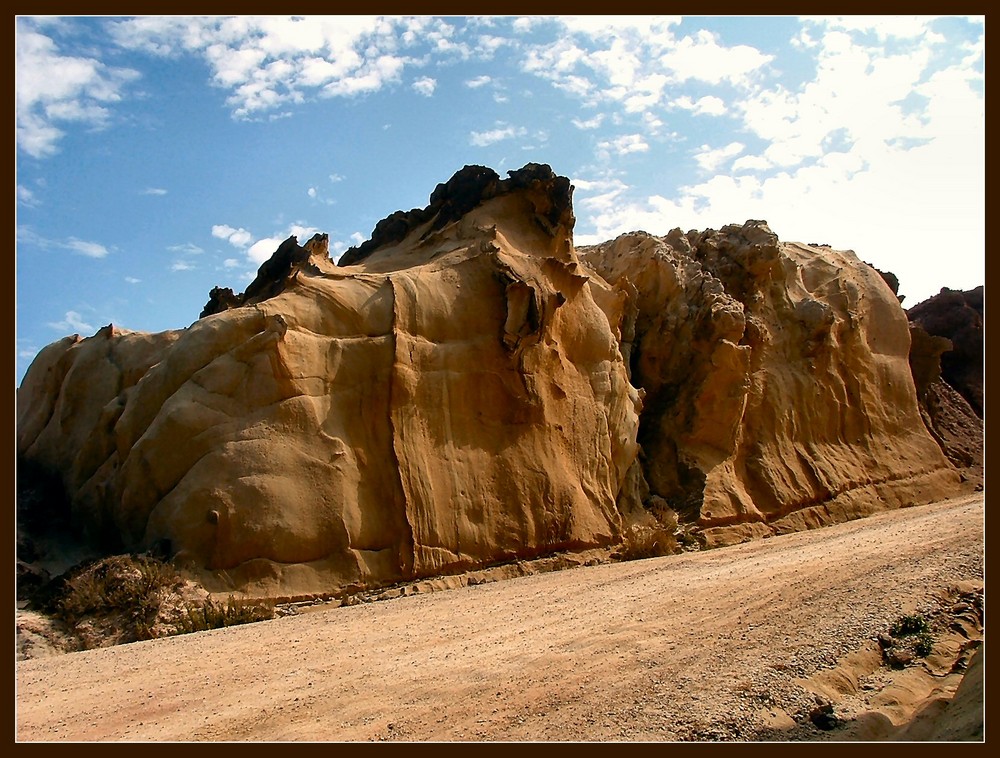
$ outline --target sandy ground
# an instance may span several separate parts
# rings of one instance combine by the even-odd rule
[[[953,635],[936,647],[930,662],[895,672],[880,666],[873,640],[903,614],[955,605],[955,587],[983,586],[984,504],[981,493],[931,505],[899,510],[832,527],[714,550],[625,563],[596,565],[372,603],[322,609],[256,624],[16,663],[16,736],[19,741],[650,741],[843,740],[888,737],[925,716],[944,713],[962,677],[949,668],[972,645]],[[816,728],[807,715],[821,702],[831,702],[843,725],[828,732]],[[974,692],[970,713],[982,715]]]

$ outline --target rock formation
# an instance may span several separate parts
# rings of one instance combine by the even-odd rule
[[[961,292],[946,289],[909,310],[911,339],[910,364],[915,384],[921,415],[927,428],[950,460],[962,473],[963,478],[981,487],[983,481],[983,465],[984,439],[982,415],[983,403],[983,287],[971,291]],[[935,331],[929,334],[927,327]]]
[[[636,232],[578,252],[607,281],[631,292],[637,308],[633,336],[622,352],[630,356],[631,382],[646,391],[638,438],[643,450],[643,468],[651,493],[670,503],[683,519],[696,520],[710,544],[816,526],[942,496],[958,479],[921,421],[908,361],[910,343],[907,319],[893,291],[875,270],[849,252],[779,241],[763,221],[748,221],[744,225],[684,234],[678,228],[663,238]]]
[[[920,326],[930,335],[947,338],[951,343],[951,348],[941,355],[941,377],[964,398],[978,417],[983,419],[984,315],[984,287],[980,286],[970,291],[961,291],[944,288],[936,295],[911,308],[907,313],[911,322]]]
[[[100,533],[114,535],[130,551],[158,546],[201,577],[210,589],[225,590],[224,581],[258,593],[306,594],[357,585],[376,585],[560,550],[612,545],[621,540],[619,494],[636,454],[639,394],[629,383],[616,332],[625,298],[581,267],[573,249],[569,183],[546,167],[528,166],[505,181],[471,167],[436,192],[431,207],[374,236],[383,243],[362,247],[363,265],[338,267],[327,258],[325,238],[285,242],[242,296],[213,297],[201,319],[183,331],[146,337],[107,329],[86,340],[68,339],[47,348],[31,367],[19,392],[19,453],[61,474],[77,517]],[[484,196],[467,195],[470,174]]]
[[[200,319],[186,329],[147,335],[107,326],[91,338],[66,337],[41,351],[18,389],[18,458],[58,479],[69,498],[72,517],[110,549],[162,551],[214,591],[286,596],[332,593],[570,550],[615,546],[632,523],[651,522],[671,508],[715,544],[807,527],[946,496],[959,477],[923,424],[907,359],[910,343],[906,314],[879,275],[851,253],[780,242],[763,221],[660,238],[638,232],[579,252],[573,246],[572,186],[547,166],[530,164],[502,179],[488,168],[468,166],[434,191],[427,208],[395,213],[377,225],[370,240],[331,262],[325,235],[284,241],[243,294],[215,287]]]

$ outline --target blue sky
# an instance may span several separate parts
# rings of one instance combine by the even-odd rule
[[[781,239],[852,249],[864,260],[898,275],[907,308],[947,287],[966,290],[984,283],[985,180],[984,17],[506,17],[183,17],[21,17],[16,20],[16,382],[40,348],[67,334],[91,335],[108,322],[131,330],[156,331],[190,326],[217,284],[242,291],[283,238],[327,232],[334,257],[368,237],[376,222],[396,210],[424,207],[433,188],[467,163],[490,166],[502,175],[529,162],[547,163],[574,182],[577,244],[590,244],[638,229],[657,234],[765,219]]]

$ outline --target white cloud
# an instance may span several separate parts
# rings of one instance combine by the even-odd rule
[[[642,112],[658,104],[662,98],[664,89],[668,83],[668,78],[662,74],[653,74],[641,78],[630,85],[631,94],[625,97],[623,102],[625,111],[629,113]]]
[[[483,75],[464,81],[464,86],[474,89],[484,86],[492,81],[491,77],[487,75]]]
[[[131,276],[125,276],[124,279],[125,282],[131,284],[136,284],[141,283],[142,280]]]
[[[237,268],[242,265],[238,259],[232,258],[228,258],[223,261],[223,266],[228,269]]]
[[[247,252],[247,256],[250,261],[258,265],[261,264],[270,258],[284,240],[284,238],[274,237],[269,237],[260,239],[248,248]]]
[[[344,176],[334,173],[329,175],[329,180],[333,183],[337,183],[342,181],[346,178]]]
[[[721,148],[713,149],[707,145],[703,145],[698,149],[694,155],[696,161],[701,169],[708,171],[714,171],[729,159],[736,156],[745,149],[745,145],[734,141]]]
[[[458,38],[455,27],[444,19],[364,16],[310,16],[302,17],[256,16],[214,17],[163,17],[128,19],[111,23],[111,33],[120,47],[161,55],[193,54],[201,57],[209,66],[214,84],[229,91],[228,103],[235,118],[252,119],[261,117],[288,104],[298,104],[315,97],[353,97],[375,92],[386,86],[399,83],[407,66],[424,65],[433,56],[447,61],[471,56],[474,49],[465,41]],[[431,94],[432,80],[425,77],[414,84],[421,94]],[[406,54],[405,50],[420,45],[427,51],[422,59]]]
[[[679,16],[654,16],[632,15],[619,16],[609,15],[586,15],[582,16],[561,16],[557,19],[566,29],[574,33],[600,38],[614,38],[631,33],[661,38],[669,33],[669,27],[680,24],[683,19]]]
[[[188,255],[201,255],[204,251],[202,248],[192,243],[183,243],[183,244],[168,246],[167,250],[171,252],[180,253]]]
[[[185,261],[181,260],[176,260],[171,265],[170,270],[174,272],[194,270],[195,266]]]
[[[881,16],[867,15],[848,16],[803,17],[804,21],[821,25],[827,28],[867,33],[875,35],[882,42],[889,37],[904,38],[928,37],[933,41],[943,41],[943,37],[933,32],[929,26],[936,18],[932,16],[898,15]]]
[[[426,97],[431,97],[433,94],[437,85],[437,81],[433,78],[429,77],[421,77],[413,82],[412,86],[414,90],[419,94]]]
[[[45,249],[53,248],[70,250],[88,257],[98,259],[106,257],[110,252],[107,247],[99,243],[71,237],[64,241],[45,238],[27,227],[19,226],[16,230],[16,239],[18,243],[23,243]]]
[[[612,212],[622,201],[622,197],[630,189],[622,180],[614,177],[606,177],[591,180],[583,179],[573,179],[571,184],[575,187],[574,204],[581,216],[601,218]],[[608,238],[593,239],[589,242],[583,242],[581,236],[578,240],[580,244],[588,244],[601,241]]]
[[[564,73],[574,70],[578,64],[584,61],[588,54],[586,50],[576,45],[571,38],[563,37],[554,43],[529,49],[528,54],[522,65],[526,71],[538,73],[548,76],[554,73]]]
[[[105,246],[95,242],[81,240],[74,237],[65,242],[65,247],[91,258],[104,258],[110,253]]]
[[[66,311],[63,321],[57,322],[49,322],[48,326],[53,329],[60,332],[74,332],[78,334],[87,334],[94,333],[96,330],[93,326],[83,321],[80,313],[76,311]]]
[[[935,294],[943,285],[966,290],[983,283],[985,254],[985,115],[982,94],[974,87],[981,75],[957,65],[930,75],[914,89],[927,100],[917,141],[889,141],[893,130],[871,122],[843,140],[838,148],[824,147],[809,161],[788,166],[770,176],[755,176],[753,172],[776,169],[763,155],[744,155],[733,162],[733,170],[747,173],[714,175],[706,181],[682,187],[671,197],[653,194],[638,197],[625,185],[576,185],[585,189],[577,203],[578,245],[604,240],[638,228],[661,235],[673,228],[692,229],[717,228],[751,218],[766,219],[782,240],[817,241],[856,251],[861,258],[898,275],[908,306]],[[929,264],[919,253],[933,240],[953,240],[960,234],[962,244],[949,244],[947,270]],[[706,163],[742,152],[742,143],[732,143],[716,152],[704,147],[699,154]],[[907,121],[894,120],[904,136],[914,133]],[[857,76],[880,76],[865,66]],[[796,110],[790,109],[788,123],[795,124]],[[830,120],[824,130],[839,123]]]
[[[519,17],[513,22],[512,27],[515,32],[522,34],[528,33],[541,19],[530,17]]]
[[[512,44],[512,40],[500,36],[492,35],[480,35],[476,41],[475,48],[479,58],[488,60],[492,59],[500,48]]]
[[[863,145],[866,150],[880,151],[888,141],[900,138],[924,138],[928,131],[920,116],[906,111],[901,102],[916,91],[930,59],[930,49],[926,46],[901,51],[893,55],[855,43],[845,31],[827,31],[815,47],[817,65],[815,78],[794,91],[779,87],[762,90],[733,105],[750,131],[770,143],[763,156],[774,165],[793,167],[820,156],[828,149],[827,142],[834,135],[851,144]]]
[[[163,196],[168,194],[168,190],[162,188],[148,187],[141,191],[140,194],[142,195]]]
[[[226,240],[235,247],[240,248],[244,248],[251,244],[253,240],[253,235],[245,229],[241,228],[237,229],[225,224],[221,225],[214,225],[211,230],[212,236],[221,239]]]
[[[743,156],[734,161],[730,169],[735,172],[742,171],[762,171],[771,168],[773,164],[763,156]]]
[[[671,78],[676,81],[695,80],[715,85],[726,83],[737,85],[747,84],[751,75],[773,60],[773,56],[761,52],[753,47],[745,45],[726,47],[720,44],[717,35],[704,29],[692,35],[682,39],[664,53],[660,62],[671,74]]]
[[[726,113],[726,106],[723,100],[715,96],[707,95],[702,97],[695,101],[689,96],[685,95],[672,101],[671,105],[682,109],[691,111],[694,115],[722,115]]]
[[[521,64],[523,70],[550,81],[552,85],[580,99],[584,105],[618,105],[624,113],[642,113],[662,105],[673,85],[691,81],[748,88],[773,57],[747,45],[725,46],[716,35],[705,30],[678,39],[671,28],[680,22],[677,18],[640,16],[608,17],[586,16],[582,17],[559,17],[553,21],[566,31],[555,42],[525,45],[525,54]],[[705,95],[697,109],[698,113],[719,115],[722,101],[714,95]],[[695,110],[694,102],[688,98],[689,109]]]
[[[609,140],[600,142],[597,146],[599,151],[606,155],[613,155],[621,156],[638,152],[645,152],[649,150],[649,146],[645,141],[642,135],[636,134],[625,135]]]
[[[526,129],[523,127],[517,127],[501,124],[497,124],[497,128],[483,132],[472,132],[470,135],[470,142],[473,146],[482,147],[490,145],[504,140],[526,135]]]
[[[660,135],[660,129],[664,126],[664,122],[650,111],[647,111],[642,114],[642,123],[647,132],[654,137]],[[677,132],[672,132],[668,135],[674,139],[680,138]]]
[[[284,232],[277,232],[271,236],[260,239],[253,243],[246,251],[247,259],[252,263],[258,266],[270,258],[282,243],[291,236],[296,236],[299,245],[303,245],[320,230],[315,227],[298,222],[293,222],[287,226]]]
[[[296,222],[289,225],[285,237],[294,235],[301,246],[306,242],[319,232],[318,228],[304,224],[300,222]]]
[[[571,121],[573,125],[582,130],[587,130],[599,128],[604,121],[605,113],[600,113],[589,119],[583,120],[574,118]]]
[[[307,195],[311,198],[316,198],[317,194],[316,188],[314,187],[309,187],[307,190]]]
[[[111,114],[106,105],[119,101],[126,85],[138,77],[138,73],[132,69],[109,67],[97,59],[63,54],[53,39],[39,32],[33,20],[21,16],[15,20],[15,126],[17,147],[33,157],[42,158],[50,156],[58,150],[58,143],[65,133],[56,123],[77,122],[91,128],[102,128],[108,123]]]

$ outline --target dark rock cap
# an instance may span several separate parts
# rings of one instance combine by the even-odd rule
[[[525,190],[538,192],[548,197],[547,207],[537,209],[548,224],[550,234],[559,223],[571,229],[575,221],[572,211],[572,186],[568,178],[556,175],[548,164],[529,163],[520,169],[508,171],[508,179],[502,179],[492,168],[476,165],[467,165],[456,173],[446,182],[439,184],[431,194],[427,208],[397,211],[376,224],[370,239],[358,246],[349,249],[340,257],[338,265],[345,266],[357,264],[379,248],[398,243],[414,229],[434,219],[430,231],[441,229],[447,224],[458,220],[486,201],[502,195]]]

